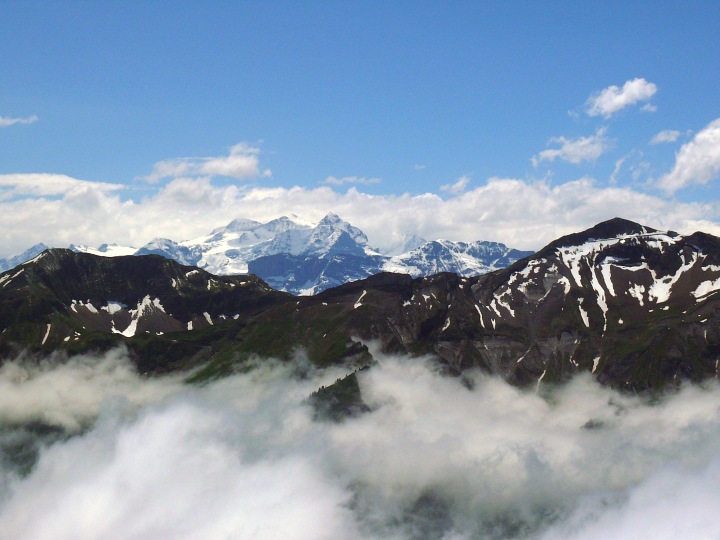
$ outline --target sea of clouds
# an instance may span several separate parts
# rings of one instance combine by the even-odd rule
[[[720,525],[720,384],[688,385],[661,398],[629,396],[600,386],[586,375],[563,386],[521,390],[479,372],[460,378],[443,376],[430,358],[413,359],[375,354],[378,365],[357,375],[369,412],[339,423],[317,420],[306,400],[314,390],[346,374],[340,369],[312,370],[300,355],[292,362],[258,361],[254,369],[199,387],[185,385],[181,375],[151,378],[138,376],[122,349],[100,356],[56,357],[43,361],[21,356],[0,367],[0,539],[154,539],[405,539],[528,538],[537,539],[654,538],[719,538]]]

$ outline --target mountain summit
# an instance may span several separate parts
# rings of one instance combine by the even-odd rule
[[[447,271],[467,276],[478,275],[504,267],[531,253],[514,250],[494,242],[474,242],[470,244],[441,240],[428,242],[416,236],[406,236],[385,255],[372,248],[363,232],[333,213],[327,213],[316,226],[301,221],[295,216],[283,216],[265,223],[239,217],[223,227],[214,228],[208,235],[180,242],[165,238],[157,238],[138,249],[107,243],[96,249],[71,245],[71,250],[109,257],[128,255],[159,255],[186,265],[193,265],[217,275],[235,275],[253,273],[264,279],[276,289],[302,295],[310,295],[347,282],[365,278],[382,271],[406,273],[416,277]],[[0,260],[0,271],[12,268],[34,257],[48,247],[41,244],[14,258]]]

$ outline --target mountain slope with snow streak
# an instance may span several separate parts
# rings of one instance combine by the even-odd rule
[[[436,356],[451,374],[477,368],[500,376],[514,384],[535,387],[586,372],[605,384],[633,391],[645,391],[682,382],[720,376],[720,238],[701,233],[684,236],[655,230],[615,218],[580,233],[560,238],[533,255],[504,268],[480,276],[464,277],[451,272],[416,278],[406,274],[381,273],[300,298],[276,292],[253,276],[221,277],[156,256],[105,258],[54,249],[0,276],[0,352],[21,345],[44,351],[59,347],[87,347],[94,343],[124,342],[146,365],[164,359],[188,367],[207,361],[206,374],[230,373],[247,359],[263,355],[291,359],[301,349],[311,363],[321,366],[352,360],[354,368],[368,364],[371,353],[365,343],[373,343],[385,352]],[[342,252],[342,246],[322,264],[341,263],[356,255]]]

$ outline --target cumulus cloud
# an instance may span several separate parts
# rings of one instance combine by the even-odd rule
[[[467,175],[463,175],[455,182],[451,184],[446,184],[441,186],[440,189],[445,192],[455,195],[459,194],[465,191],[468,185],[471,177]]]
[[[334,185],[338,186],[345,185],[369,185],[381,183],[381,178],[370,178],[353,176],[349,176],[338,178],[333,176],[329,176],[321,183],[328,185]]]
[[[684,144],[676,154],[674,167],[671,171],[658,179],[657,186],[661,189],[671,193],[693,184],[706,184],[720,176],[720,118],[715,120],[696,134],[690,142]]]
[[[256,178],[262,175],[268,177],[273,173],[267,168],[261,174],[259,160],[260,149],[244,143],[240,143],[230,148],[228,156],[193,158],[178,158],[159,162],[155,164],[150,175],[143,178],[150,183],[156,183],[163,179],[183,177],[222,176],[238,179],[249,179]]]
[[[657,530],[659,538],[716,537],[720,526],[717,483],[720,473],[720,388],[717,383],[684,387],[672,395],[651,400],[602,388],[587,374],[562,387],[540,386],[540,392],[519,389],[479,372],[469,372],[464,379],[443,376],[432,358],[399,358],[375,353],[378,365],[358,374],[359,386],[371,412],[338,424],[316,421],[305,399],[313,389],[333,381],[342,371],[307,370],[301,355],[289,364],[257,359],[254,369],[199,388],[178,387],[174,381],[138,378],[133,385],[120,385],[114,393],[137,405],[130,413],[118,396],[102,404],[99,415],[92,399],[86,415],[98,417],[92,428],[40,451],[40,458],[26,477],[16,477],[0,466],[0,536],[20,540],[114,538],[314,538],[392,539],[431,538],[582,538],[633,537]],[[72,411],[78,400],[72,392],[98,393],[105,387],[108,369],[99,369],[83,387],[64,386],[62,365],[44,370],[44,381],[58,391],[57,408]],[[34,411],[48,406],[38,391],[21,398]],[[154,392],[158,386],[172,390],[154,401],[138,400],[134,395]],[[106,360],[127,366],[121,354]]]
[[[6,117],[0,116],[0,128],[4,127],[8,127],[17,124],[32,124],[38,120],[37,116],[34,115],[29,117]]]
[[[602,187],[588,177],[556,184],[499,178],[494,178],[461,193],[442,196],[433,193],[392,195],[367,194],[354,187],[340,193],[329,186],[281,188],[248,187],[234,184],[219,186],[205,178],[176,178],[141,199],[126,198],[116,185],[73,180],[68,183],[68,191],[52,188],[52,194],[0,199],[0,257],[14,255],[39,242],[58,247],[74,244],[98,245],[106,242],[139,247],[157,237],[167,237],[178,241],[198,237],[239,217],[265,221],[293,213],[310,222],[317,222],[329,212],[334,212],[364,231],[373,246],[381,249],[396,244],[409,233],[424,238],[446,238],[458,241],[493,240],[521,249],[537,249],[561,235],[578,231],[615,216],[621,216],[654,227],[693,233],[699,223],[708,233],[719,234],[720,209],[716,203],[680,203],[624,187]],[[13,185],[33,183],[14,174]]]
[[[586,162],[594,162],[611,147],[611,141],[606,137],[607,128],[603,127],[598,129],[594,135],[585,137],[581,137],[574,139],[570,139],[563,137],[554,137],[549,140],[549,144],[559,144],[558,148],[549,149],[542,151],[531,159],[533,166],[537,167],[541,161],[552,161],[559,159],[575,164]]]
[[[665,130],[658,133],[651,139],[650,144],[654,145],[656,144],[676,142],[681,134],[681,132],[677,130]]]
[[[642,101],[646,101],[652,98],[657,91],[657,86],[653,83],[648,82],[643,78],[636,78],[625,82],[622,88],[614,85],[608,87],[594,94],[588,99],[586,112],[590,116],[596,116],[601,115],[608,118],[626,107],[630,106]],[[647,111],[654,111],[655,107],[650,104],[650,108],[646,108]]]

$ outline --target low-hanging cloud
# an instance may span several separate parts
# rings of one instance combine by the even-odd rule
[[[366,233],[372,246],[382,249],[396,244],[409,233],[428,239],[441,238],[457,241],[492,240],[520,249],[538,249],[561,235],[579,231],[617,215],[653,227],[689,233],[699,230],[717,234],[720,209],[716,202],[681,203],[625,187],[603,186],[589,177],[553,185],[546,181],[530,181],[507,178],[492,178],[471,189],[442,196],[432,193],[394,195],[365,193],[354,187],[341,191],[325,186],[314,188],[273,188],[215,184],[207,177],[174,179],[161,187],[157,192],[137,200],[125,197],[119,186],[71,179],[64,193],[58,182],[48,183],[34,175],[12,175],[12,185],[52,194],[0,199],[0,257],[12,256],[39,242],[55,247],[65,247],[72,243],[96,246],[106,242],[139,247],[157,237],[166,237],[177,241],[196,238],[239,217],[265,221],[292,214],[317,223],[327,212],[334,212]],[[34,183],[41,187],[27,187]]]
[[[92,429],[44,449],[29,476],[0,482],[0,536],[14,539],[159,538],[359,538],[568,538],[637,537],[653,531],[652,538],[716,538],[720,527],[715,504],[720,498],[720,387],[714,381],[702,386],[685,386],[673,394],[653,400],[616,393],[583,376],[562,387],[541,387],[539,393],[512,387],[498,379],[472,371],[462,379],[442,376],[431,358],[394,358],[376,353],[378,365],[358,374],[359,385],[371,412],[338,424],[315,420],[305,399],[313,389],[333,381],[344,371],[312,371],[302,359],[284,363],[258,360],[255,369],[199,388],[177,386],[176,380],[138,378],[133,385],[115,391],[135,404],[132,415],[117,397],[100,407],[90,406],[87,415],[99,417]],[[153,385],[167,389],[153,400],[131,398],[132,392],[148,392]],[[95,360],[127,366],[121,351]],[[63,365],[45,371],[46,383],[63,378]],[[88,377],[87,387],[103,387],[102,377]],[[31,391],[25,403],[42,398]]]
[[[98,416],[109,397],[117,396],[130,405],[139,406],[157,402],[182,387],[182,376],[146,380],[138,375],[122,348],[103,355],[81,355],[66,359],[60,353],[41,359],[26,356],[13,361],[4,362],[0,367],[0,424],[18,425],[31,422],[38,422],[71,431],[80,431]]]

